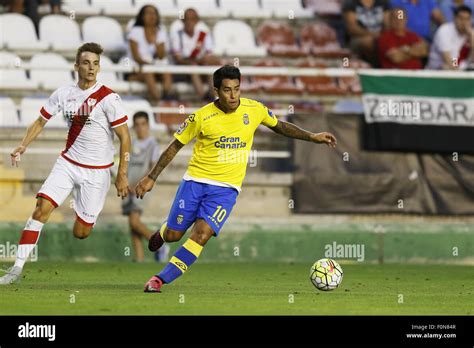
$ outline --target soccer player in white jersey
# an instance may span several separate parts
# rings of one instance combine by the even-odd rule
[[[67,118],[69,130],[65,147],[58,158],[50,174],[36,195],[37,203],[32,215],[28,220],[20,238],[15,264],[0,280],[0,284],[9,284],[18,280],[28,256],[37,243],[41,230],[55,208],[62,204],[71,192],[73,193],[76,219],[72,232],[76,238],[83,239],[88,237],[103,207],[106,195],[110,186],[110,168],[113,164],[114,152],[113,140],[115,132],[120,141],[120,162],[115,184],[118,196],[125,198],[129,191],[127,175],[128,165],[126,158],[130,151],[130,137],[127,125],[127,116],[119,96],[110,89],[96,80],[100,67],[100,55],[103,51],[102,47],[95,43],[86,43],[78,48],[74,67],[78,74],[78,82],[58,88],[41,109],[39,118],[29,126],[20,146],[12,151],[11,158],[12,164],[17,166],[21,155],[26,152],[27,147],[40,133],[51,117],[61,117],[60,112]]]

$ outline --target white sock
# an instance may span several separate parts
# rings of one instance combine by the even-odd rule
[[[39,221],[35,220],[30,217],[27,222],[24,229],[18,246],[15,264],[14,266],[19,267],[22,269],[29,255],[34,248],[37,243],[42,228],[44,224]]]

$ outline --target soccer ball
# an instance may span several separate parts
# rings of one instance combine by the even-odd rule
[[[326,257],[315,262],[312,266],[310,272],[310,279],[313,284],[318,290],[327,291],[333,290],[337,288],[341,283],[343,278],[343,272],[341,266],[335,261]]]

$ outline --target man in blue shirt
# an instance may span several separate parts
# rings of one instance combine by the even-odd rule
[[[445,19],[436,1],[434,0],[391,0],[391,7],[401,7],[406,11],[408,19],[407,25],[408,29],[414,32],[428,41],[431,42],[432,39],[431,24],[432,19],[436,24],[438,26],[444,23]]]

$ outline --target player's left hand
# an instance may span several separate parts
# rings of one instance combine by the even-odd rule
[[[324,143],[328,145],[329,147],[334,148],[336,147],[337,141],[335,137],[335,136],[328,132],[323,132],[319,133],[313,134],[312,139],[313,142],[318,143]]]
[[[121,197],[123,199],[127,196],[129,191],[128,180],[127,175],[118,172],[117,177],[115,182],[115,186],[117,190],[117,196]]]

